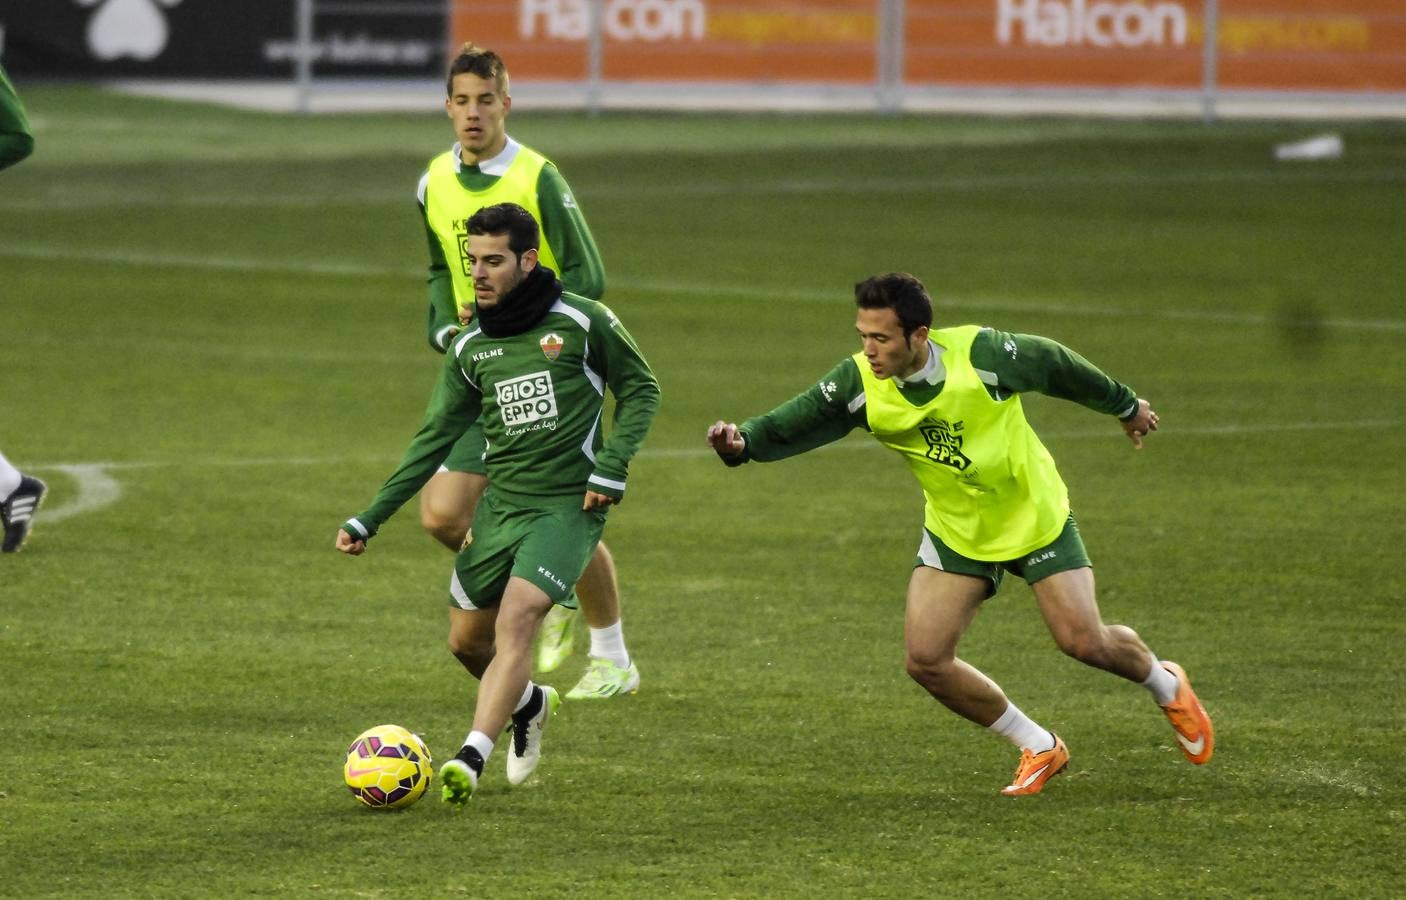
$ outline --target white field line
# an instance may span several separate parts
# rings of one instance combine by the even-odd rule
[[[1384,184],[1406,182],[1406,170],[1341,171],[1328,168],[1311,169],[1144,173],[1084,173],[1053,176],[1029,174],[850,179],[798,178],[747,183],[749,195],[830,195],[914,194],[926,191],[965,192],[988,190],[1047,190],[1065,187],[1082,191],[1103,186],[1114,188],[1204,185],[1235,183],[1262,184]],[[367,204],[408,203],[414,190],[398,191],[365,191],[301,196],[296,193],[219,195],[195,194],[165,196],[148,192],[85,193],[80,197],[60,196],[0,201],[0,211],[55,211],[109,207],[134,208],[328,208]],[[708,181],[689,184],[605,184],[593,186],[584,201],[594,197],[719,197],[735,195],[736,185]]]
[[[98,262],[129,266],[285,274],[295,276],[377,278],[424,278],[423,268],[378,266],[352,263],[325,263],[162,253],[138,253],[92,250],[76,251],[53,246],[31,245],[0,246],[0,257],[91,263]],[[1297,323],[1293,317],[1211,310],[1144,310],[1040,299],[1027,300],[941,295],[938,299],[950,305],[980,310],[1024,312],[1087,318],[1125,318],[1209,322],[1280,327]],[[611,279],[610,286],[639,293],[749,297],[763,300],[838,303],[846,299],[833,288],[789,288],[719,287],[714,284],[650,280]],[[1337,317],[1310,323],[1334,329],[1397,332],[1406,332],[1406,320],[1380,319],[1360,319]]]
[[[185,468],[331,466],[358,463],[393,465],[395,460],[391,456],[351,458],[339,457],[260,457],[244,459],[212,459],[163,462],[153,461],[121,462],[55,463],[26,465],[26,470],[64,472],[74,485],[74,495],[56,509],[43,508],[36,515],[36,520],[51,524],[113,505],[122,497],[122,489],[112,471],[163,468]],[[1159,435],[1157,441],[1184,436],[1233,436],[1305,431],[1376,430],[1406,426],[1406,418],[1344,422],[1306,422],[1260,425],[1212,425],[1181,428]],[[713,451],[704,445],[701,427],[698,445],[693,447],[643,448],[638,456],[648,459],[700,459],[714,456]],[[1041,437],[1047,440],[1121,439],[1121,434],[1112,426],[1103,428],[1045,432]],[[823,447],[822,451],[867,451],[881,448],[877,442],[865,440],[846,440]]]

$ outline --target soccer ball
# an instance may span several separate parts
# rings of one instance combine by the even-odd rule
[[[432,778],[432,759],[427,747],[419,736],[398,725],[386,724],[368,729],[356,738],[348,749],[344,766],[344,781],[354,796],[367,806],[378,809],[409,807],[423,796]]]

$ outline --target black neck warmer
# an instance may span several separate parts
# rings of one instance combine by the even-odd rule
[[[561,296],[563,288],[551,269],[539,264],[525,278],[520,284],[491,306],[479,306],[476,311],[476,321],[486,335],[491,338],[511,337],[526,332],[538,323],[550,308]]]

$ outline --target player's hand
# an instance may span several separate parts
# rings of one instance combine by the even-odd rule
[[[1143,438],[1151,432],[1158,430],[1160,420],[1157,414],[1152,410],[1148,401],[1139,399],[1137,413],[1130,419],[1119,423],[1133,444],[1134,449],[1141,449],[1143,445]]]
[[[735,423],[726,423],[720,420],[708,428],[706,440],[709,446],[721,456],[739,456],[745,451],[745,442]]]
[[[470,324],[474,315],[475,307],[469,306],[459,309],[458,318],[461,326],[466,327]]]
[[[606,508],[616,503],[615,499],[607,495],[590,490],[587,490],[582,508],[587,511]]]
[[[343,529],[338,529],[335,546],[338,551],[351,555],[360,555],[366,550],[366,544],[365,540],[359,539],[353,539],[351,535]]]

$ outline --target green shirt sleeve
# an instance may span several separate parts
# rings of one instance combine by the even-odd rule
[[[439,239],[429,224],[426,204],[424,196],[417,196],[419,210],[425,229],[429,259],[427,279],[428,294],[427,341],[434,350],[442,353],[446,351],[453,337],[461,327],[450,272]],[[427,173],[422,178],[421,184],[426,184]]]
[[[446,352],[440,378],[434,389],[423,421],[396,469],[377,493],[370,506],[342,526],[351,536],[368,539],[435,474],[455,443],[478,417],[483,397],[465,377],[455,354]]]
[[[552,249],[562,271],[557,273],[565,291],[597,301],[604,296],[606,285],[603,261],[584,216],[569,186],[553,164],[547,163],[538,175],[537,196],[543,234],[546,242]]]
[[[776,461],[800,454],[840,439],[857,427],[868,428],[862,379],[853,359],[847,358],[832,369],[816,384],[769,412],[746,420],[740,427],[746,446],[742,457],[722,458],[731,466],[748,461]]]
[[[1136,410],[1137,396],[1131,389],[1111,378],[1078,353],[1051,339],[1034,335],[1005,332],[984,328],[977,336],[971,350],[972,365],[979,371],[994,376],[997,389],[1017,393],[1032,391],[1078,403],[1098,412],[1126,417]]]
[[[0,67],[0,171],[21,161],[32,153],[34,142],[30,126],[22,104],[4,70]]]
[[[601,372],[615,400],[615,410],[609,435],[596,455],[594,469],[588,480],[588,488],[619,501],[623,496],[629,462],[638,451],[660,404],[661,392],[657,380],[634,340],[614,313],[602,304],[595,304],[588,336],[589,362]]]

